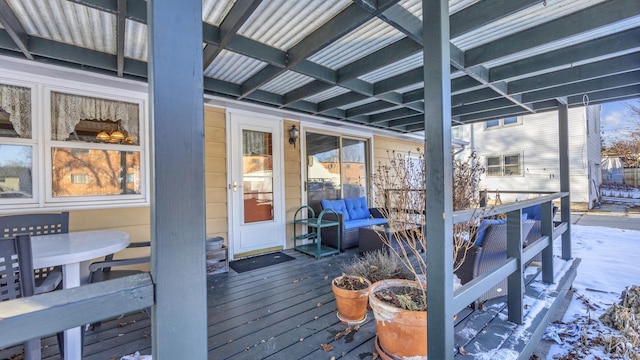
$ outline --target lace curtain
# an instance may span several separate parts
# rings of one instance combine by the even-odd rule
[[[0,85],[0,108],[9,114],[11,123],[12,123],[14,129],[21,138],[31,138],[31,90],[28,88],[6,85]]]
[[[130,136],[138,137],[139,127],[139,112],[138,105],[124,102],[74,95],[51,92],[52,140],[66,140],[73,131],[78,123],[83,119],[93,119],[101,121],[116,121],[120,120],[122,127]]]
[[[271,155],[271,138],[269,133],[259,132],[260,131],[243,130],[243,155]]]

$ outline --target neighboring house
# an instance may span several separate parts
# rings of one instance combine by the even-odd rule
[[[31,172],[29,168],[20,166],[0,166],[0,197],[8,198],[13,197],[31,197]]]
[[[487,172],[483,180],[482,186],[490,190],[505,192],[500,195],[502,202],[519,200],[531,197],[531,194],[509,194],[508,191],[538,191],[551,192],[560,190],[559,177],[559,168],[558,115],[555,111],[538,114],[498,119],[454,128],[452,135],[469,143],[467,153],[474,149],[485,164]],[[569,128],[569,153],[571,188],[571,201],[573,206],[592,208],[598,200],[598,190],[602,181],[601,162],[600,105],[592,105],[584,107],[572,108],[568,111]]]
[[[603,182],[606,184],[625,184],[624,173],[624,168],[620,157],[612,156],[606,156],[602,158],[602,164]]]

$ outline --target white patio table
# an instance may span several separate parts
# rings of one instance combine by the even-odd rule
[[[122,231],[108,230],[98,230],[96,231],[82,231],[59,234],[32,236],[32,251],[34,268],[40,268],[63,265],[63,289],[80,286],[88,277],[88,261],[117,252],[127,247],[131,241],[128,233]],[[65,341],[64,345],[65,355],[65,360],[81,360],[81,327],[65,330]]]

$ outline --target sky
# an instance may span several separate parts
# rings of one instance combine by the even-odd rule
[[[630,114],[627,104],[632,104],[637,107],[640,106],[639,99],[630,100],[606,103],[602,104],[601,123],[603,141],[609,140],[613,138],[619,137],[625,133],[637,127],[637,123],[630,121],[633,117]]]

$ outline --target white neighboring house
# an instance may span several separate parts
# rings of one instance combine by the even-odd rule
[[[559,146],[558,111],[499,119],[453,128],[452,136],[469,142],[467,153],[474,149],[486,166],[487,172],[482,181],[481,186],[490,190],[509,191],[560,191],[559,160],[557,156]],[[600,105],[589,106],[569,109],[568,113],[569,135],[569,148],[571,200],[573,206],[593,208],[598,201],[599,187],[602,182],[601,164]],[[503,202],[519,200],[538,195],[501,193],[500,197]]]

